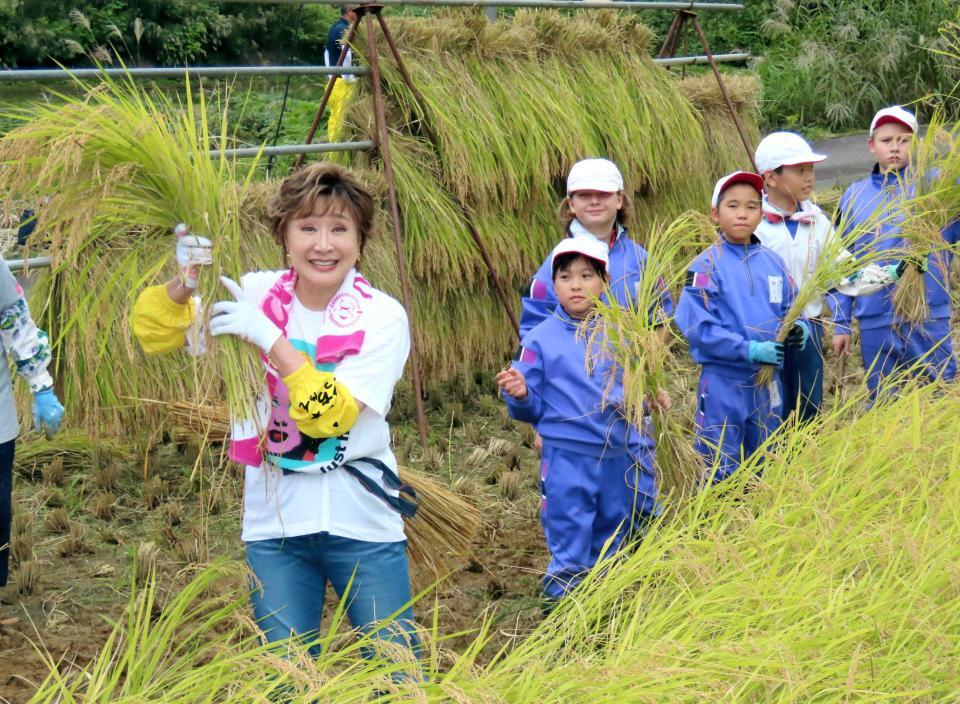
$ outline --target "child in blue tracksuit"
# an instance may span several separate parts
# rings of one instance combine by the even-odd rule
[[[799,289],[806,285],[821,263],[822,253],[838,241],[832,222],[810,199],[815,181],[815,164],[827,159],[825,155],[814,153],[810,145],[799,135],[791,132],[779,131],[766,136],[757,146],[755,160],[759,172],[764,178],[763,216],[755,233],[763,245],[782,257]],[[804,315],[812,330],[811,343],[802,348],[785,348],[782,379],[783,385],[784,419],[794,410],[799,421],[805,421],[814,417],[822,406],[824,366],[822,341],[824,330],[822,295],[806,304]],[[899,278],[899,263],[882,267],[872,264],[863,265],[855,274],[835,282],[826,295],[860,296],[876,292]],[[853,255],[843,249],[837,258],[843,260]]]
[[[608,247],[609,265],[607,269],[610,292],[621,307],[632,307],[645,269],[648,255],[644,248],[629,238],[626,227],[632,214],[632,206],[625,190],[623,178],[616,164],[607,159],[591,158],[579,161],[572,166],[567,179],[567,194],[558,208],[558,217],[565,228],[568,238],[584,237],[602,242]],[[557,299],[554,287],[551,255],[544,261],[532,280],[522,299],[520,334],[522,340],[537,324],[551,316],[557,307]],[[661,299],[650,316],[667,321],[674,313],[674,304],[667,287],[663,283]],[[653,443],[641,445],[644,456],[636,458],[637,464],[653,468]],[[644,435],[652,435],[652,424],[645,423]]]
[[[694,260],[688,272],[685,287],[678,302],[675,321],[689,343],[692,357],[702,368],[698,389],[695,438],[696,448],[711,469],[716,462],[715,482],[728,478],[753,453],[782,422],[782,387],[779,373],[766,385],[760,386],[756,380],[762,364],[783,365],[784,345],[774,341],[783,319],[793,302],[795,287],[784,260],[761,244],[754,234],[762,215],[761,195],[763,182],[758,174],[737,171],[717,181],[712,201],[712,217],[719,227],[719,240]],[[803,320],[791,332],[787,344],[805,347],[809,337],[809,328]]]
[[[922,359],[920,373],[928,379],[954,380],[957,366],[950,334],[951,303],[949,276],[953,260],[952,252],[947,249],[929,254],[923,266],[929,317],[922,323],[912,324],[895,315],[893,304],[894,286],[890,286],[872,295],[854,298],[839,296],[831,302],[836,326],[847,336],[839,352],[848,354],[852,316],[859,322],[863,366],[868,370],[867,385],[874,396],[882,380],[889,375],[909,368]],[[872,121],[868,147],[878,160],[870,176],[849,186],[841,199],[838,220],[848,230],[863,224],[879,214],[887,213],[872,231],[859,237],[851,249],[855,256],[868,249],[893,250],[889,262],[895,263],[905,247],[904,239],[899,235],[902,216],[896,216],[899,201],[912,196],[911,180],[917,176],[910,172],[910,145],[917,126],[916,117],[898,105],[879,110]],[[960,238],[960,221],[954,221],[941,232],[947,245],[956,245]]]
[[[622,380],[613,374],[612,360],[598,361],[588,373],[588,342],[577,335],[577,327],[592,311],[606,281],[607,245],[593,238],[573,237],[558,243],[550,258],[558,304],[554,312],[526,334],[511,368],[496,376],[512,418],[533,424],[543,440],[541,471],[541,517],[551,558],[544,581],[544,591],[549,599],[557,599],[571,590],[598,560],[605,544],[610,541],[609,554],[615,552],[632,530],[643,530],[640,524],[655,513],[656,491],[651,459],[653,442],[630,425],[622,413]],[[651,458],[638,465],[634,457]]]

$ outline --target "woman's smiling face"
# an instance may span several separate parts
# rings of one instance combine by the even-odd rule
[[[296,292],[302,303],[308,306],[321,300],[324,306],[336,292],[349,272],[357,263],[360,253],[360,236],[354,219],[348,209],[337,207],[337,202],[322,202],[326,199],[319,199],[311,213],[289,220],[283,237],[290,264],[296,272],[298,277]]]

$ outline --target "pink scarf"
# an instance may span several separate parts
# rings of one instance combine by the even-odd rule
[[[363,325],[364,301],[372,298],[371,286],[357,271],[351,270],[327,306],[322,333],[316,341],[316,362],[337,364],[347,356],[359,353],[365,336]],[[257,466],[262,465],[264,444],[269,452],[279,454],[284,450],[283,446],[271,447],[263,430],[281,424],[286,425],[289,396],[281,377],[265,353],[261,353],[267,386],[271,395],[281,403],[275,405],[261,395],[257,403],[257,418],[248,418],[233,422],[229,453],[230,459],[246,465]],[[296,273],[291,267],[280,276],[261,301],[259,308],[286,336],[297,278]]]

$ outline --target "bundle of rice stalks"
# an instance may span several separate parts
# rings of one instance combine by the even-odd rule
[[[68,473],[81,469],[96,468],[96,464],[108,461],[132,462],[134,454],[130,446],[109,438],[93,439],[81,432],[61,431],[53,438],[48,440],[42,437],[31,438],[27,441],[18,443],[15,455],[14,466],[20,472],[32,475],[55,460],[62,462],[63,469]]]
[[[587,321],[584,328],[588,337],[588,348],[596,352],[587,364],[595,364],[604,358],[611,358],[614,363],[610,381],[622,374],[624,396],[622,400],[624,414],[635,427],[642,428],[648,415],[652,417],[656,444],[656,471],[661,502],[672,508],[695,491],[706,474],[704,465],[681,418],[687,416],[679,401],[674,411],[650,403],[662,392],[672,388],[675,378],[689,376],[689,370],[671,350],[671,343],[683,344],[662,305],[665,293],[669,292],[675,300],[683,281],[691,251],[703,247],[704,219],[699,213],[688,213],[666,225],[656,225],[649,231],[646,242],[649,256],[636,293],[634,307],[624,308],[615,303],[600,301],[594,318]]]
[[[42,215],[54,263],[51,278],[42,279],[33,293],[34,313],[51,332],[57,352],[56,375],[64,380],[65,405],[81,412],[80,422],[94,433],[104,420],[118,422],[125,412],[120,405],[120,396],[148,396],[135,390],[157,384],[180,399],[206,395],[222,379],[230,406],[245,414],[253,390],[263,384],[258,359],[247,346],[232,338],[216,346],[218,353],[195,365],[172,356],[150,365],[146,375],[126,320],[134,297],[145,285],[159,281],[172,256],[171,225],[185,221],[198,234],[209,235],[215,244],[214,270],[200,281],[206,302],[224,297],[216,275],[222,272],[236,278],[257,246],[245,239],[246,216],[239,210],[256,162],[245,169],[223,157],[210,159],[208,150],[231,139],[224,115],[219,134],[211,133],[203,90],[196,105],[187,80],[185,103],[178,104],[162,94],[155,98],[129,80],[105,79],[79,97],[58,93],[59,104],[31,106],[14,114],[25,123],[0,139],[0,190],[21,194],[49,193]]]
[[[842,221],[837,230],[839,234],[828,240],[825,246],[817,251],[816,261],[810,261],[807,279],[799,284],[792,303],[780,325],[775,340],[783,344],[799,319],[805,316],[805,307],[822,298],[827,292],[841,282],[850,282],[860,276],[862,269],[880,260],[886,260],[891,255],[891,251],[874,248],[861,249],[856,258],[849,252],[856,241],[868,233],[873,232],[899,218],[895,212],[882,211],[855,227],[849,227]],[[772,381],[776,368],[772,365],[763,365],[757,376],[757,385],[764,386]]]
[[[142,399],[135,399],[141,403],[153,404],[161,407],[173,426],[185,427],[204,437],[209,443],[223,443],[229,439],[231,428],[228,408],[223,404],[214,406],[208,404]]]
[[[445,576],[461,561],[472,555],[472,541],[480,524],[479,510],[475,503],[442,485],[437,481],[424,473],[402,466],[399,471],[402,480],[415,490],[419,498],[418,510],[414,518],[405,520],[405,530],[408,540],[408,549],[412,564],[419,571],[434,578]]]

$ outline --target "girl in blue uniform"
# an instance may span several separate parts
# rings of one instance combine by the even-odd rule
[[[543,585],[547,597],[554,600],[569,592],[598,560],[608,539],[611,555],[635,527],[635,517],[653,515],[655,499],[652,470],[636,463],[634,457],[642,456],[641,443],[652,443],[629,424],[622,413],[623,387],[610,361],[597,358],[576,329],[592,311],[607,282],[608,246],[595,238],[570,237],[553,249],[549,262],[558,305],[554,312],[525,335],[511,368],[496,376],[512,418],[533,424],[543,441],[541,470],[542,522],[551,559]],[[596,361],[587,372],[587,356]]]

